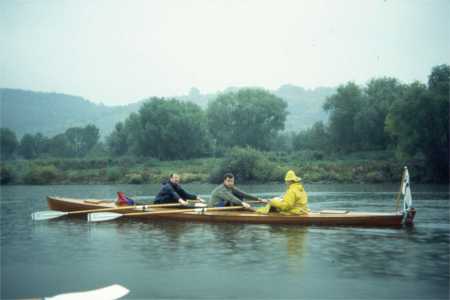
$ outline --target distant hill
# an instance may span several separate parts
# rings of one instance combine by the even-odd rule
[[[50,137],[63,132],[70,127],[83,126],[94,123],[99,129],[103,138],[112,132],[116,123],[125,120],[131,112],[137,112],[144,100],[127,105],[119,106],[108,106],[96,104],[82,97],[56,93],[37,92],[31,91],[5,88],[0,90],[1,126],[14,130],[19,138],[26,133],[35,133],[39,132]],[[335,92],[335,88],[319,88],[312,90],[306,90],[301,87],[290,85],[283,85],[277,90],[271,92],[285,100],[288,104],[289,113],[286,124],[286,130],[295,131],[311,127],[316,121],[326,120],[327,116],[322,110],[322,106],[326,98]],[[203,94],[196,88],[192,88],[188,95],[173,97],[183,101],[192,101],[203,108],[207,107],[208,102],[215,99],[219,93]],[[224,92],[237,90],[239,88],[229,87]]]
[[[289,114],[287,119],[285,128],[289,131],[297,131],[297,130],[310,128],[316,121],[326,121],[328,117],[327,114],[322,107],[327,97],[331,96],[336,92],[336,88],[325,87],[321,87],[311,90],[307,90],[297,86],[291,85],[284,85],[274,92],[274,94],[285,100],[288,104],[288,108]]]
[[[95,104],[81,97],[56,93],[49,93],[12,89],[0,89],[1,127],[6,127],[14,130],[19,138],[26,133],[35,133],[40,132],[47,136],[53,136],[62,132],[71,127],[93,124],[97,126],[103,136],[109,134],[112,130],[116,122],[124,120],[132,112],[138,110],[138,104],[132,104],[125,106],[108,106]]]

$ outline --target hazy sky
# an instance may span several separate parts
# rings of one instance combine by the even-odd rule
[[[406,83],[416,80],[426,82],[432,66],[450,62],[450,0],[414,1],[329,0],[325,1],[241,0],[98,1],[86,0],[60,1],[25,1],[1,0],[0,5],[0,87],[17,88],[79,95],[97,103],[114,104],[130,103],[151,96],[170,96],[187,94],[194,85],[203,93],[214,92],[232,86],[260,86],[271,90],[288,83],[310,88],[321,86],[336,86],[351,80],[363,85],[372,77],[393,76]]]

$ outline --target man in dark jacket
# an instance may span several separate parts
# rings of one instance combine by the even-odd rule
[[[189,203],[185,200],[199,200],[203,203],[205,201],[194,194],[191,194],[184,190],[180,185],[180,176],[174,173],[170,175],[170,176],[168,181],[163,183],[161,189],[158,194],[155,198],[154,203],[157,204],[174,203],[178,202],[183,205],[187,205]]]

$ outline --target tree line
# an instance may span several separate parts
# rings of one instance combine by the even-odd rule
[[[219,94],[217,98],[209,102],[205,110],[193,103],[178,100],[153,97],[145,101],[137,113],[132,113],[122,122],[117,123],[112,133],[101,143],[98,129],[93,125],[71,128],[49,139],[41,134],[25,134],[19,142],[13,132],[5,127],[1,129],[0,136],[2,160],[20,156],[26,159],[44,157],[85,157],[91,155],[101,155],[114,157],[127,156],[152,157],[162,160],[174,160],[201,157],[222,156],[233,147],[248,147],[262,151],[282,151],[287,152],[308,150],[319,151],[325,155],[329,153],[349,153],[357,151],[392,150],[398,159],[423,159],[436,178],[448,178],[449,161],[448,136],[450,66],[440,65],[433,68],[426,84],[418,82],[404,84],[393,78],[374,78],[362,87],[352,82],[339,86],[335,94],[327,98],[323,108],[328,114],[328,122],[318,122],[308,129],[292,134],[284,132],[287,113],[287,102],[263,89],[248,88]]]
[[[84,127],[74,127],[67,129],[64,133],[56,135],[50,138],[45,136],[40,133],[34,134],[25,134],[19,141],[14,131],[7,128],[0,128],[0,134],[1,156],[2,160],[6,160],[14,158],[18,155],[25,159],[33,159],[47,157],[60,157],[65,158],[76,157],[80,158],[84,157],[98,145],[100,136],[98,127],[92,125],[88,125]]]
[[[366,86],[361,87],[352,82],[339,86],[336,93],[327,99],[323,107],[329,114],[328,123],[318,122],[310,129],[300,132],[293,137],[293,144],[295,149],[307,149],[316,150],[327,149],[331,151],[347,153],[357,151],[384,150],[394,150],[398,159],[424,159],[428,170],[437,178],[448,178],[449,168],[449,100],[450,66],[446,65],[434,66],[429,76],[427,85],[416,81],[410,84],[403,84],[394,78],[380,78],[370,80]]]

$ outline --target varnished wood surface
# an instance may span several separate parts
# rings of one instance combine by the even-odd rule
[[[271,213],[268,215],[264,215],[246,211],[210,211],[206,211],[173,213],[161,214],[134,215],[129,217],[135,218],[161,220],[174,220],[183,221],[206,222],[239,223],[266,224],[282,224],[313,225],[336,226],[364,226],[368,227],[387,226],[401,226],[403,215],[399,213],[365,212],[327,213],[313,212],[304,216],[289,216],[276,213]],[[92,209],[109,208],[113,209],[117,206],[112,202],[100,201],[96,205],[95,199],[75,199],[56,197],[48,197],[48,205],[50,209],[62,211],[74,211]],[[141,210],[130,208],[130,210],[122,210],[123,213],[133,213]],[[172,208],[160,208],[154,207],[151,211],[162,211]]]

